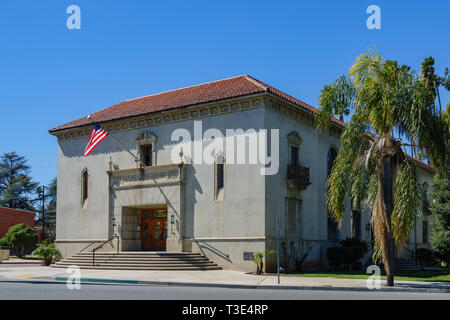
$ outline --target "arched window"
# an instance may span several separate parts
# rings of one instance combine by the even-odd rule
[[[88,198],[88,184],[89,177],[88,170],[86,169],[84,169],[82,173],[82,204],[84,204]]]
[[[328,240],[338,240],[339,238],[339,233],[338,224],[335,220],[330,212],[328,212],[327,219],[327,226]],[[336,148],[332,147],[328,150],[327,159],[327,178],[331,173],[335,160],[338,154],[337,153]]]
[[[225,159],[223,155],[219,155],[216,157],[215,170],[216,172],[215,177],[216,191],[215,189],[216,199],[221,199],[223,198],[224,180],[224,167]]]
[[[334,162],[337,156],[337,152],[335,148],[333,147],[332,147],[328,150],[327,159],[327,177],[330,175],[333,167]]]

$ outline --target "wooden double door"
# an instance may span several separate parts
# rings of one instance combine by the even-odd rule
[[[145,209],[141,210],[141,229],[142,251],[166,251],[167,227],[167,208],[161,208],[159,209]]]

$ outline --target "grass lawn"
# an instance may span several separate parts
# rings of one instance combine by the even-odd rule
[[[395,272],[395,279],[398,280],[413,281],[436,282],[450,282],[450,268],[446,268],[445,270],[439,271],[399,271]],[[324,273],[313,273],[291,274],[286,274],[282,276],[307,277],[328,277],[348,279],[366,279],[371,275],[366,273],[363,271],[350,271],[346,272]],[[381,280],[386,280],[385,272],[382,272]]]

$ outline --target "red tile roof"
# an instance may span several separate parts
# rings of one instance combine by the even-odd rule
[[[406,157],[411,160],[418,164],[429,171],[433,173],[435,173],[437,172],[435,168],[432,167],[426,163],[418,159],[413,157],[410,155],[405,153]]]
[[[124,101],[90,115],[99,123],[126,118],[140,116],[162,111],[228,99],[267,92],[277,96],[300,107],[305,110],[312,113],[317,112],[317,109],[260,81],[248,75],[244,75],[235,77],[170,91],[134,99]],[[49,130],[50,134],[63,130],[89,125],[92,123],[84,117]],[[333,119],[334,122],[342,126],[346,125],[337,119]]]

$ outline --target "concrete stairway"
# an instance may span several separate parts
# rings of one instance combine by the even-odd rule
[[[78,266],[83,269],[97,269],[120,270],[185,270],[220,270],[221,268],[204,256],[199,253],[179,253],[157,252],[123,252],[117,253],[95,252],[95,265],[93,265],[93,256],[92,252],[82,252],[66,258],[53,264],[52,267],[66,268],[70,266]]]
[[[419,266],[408,260],[404,259],[395,259],[394,270],[405,271],[419,271],[423,269]]]

